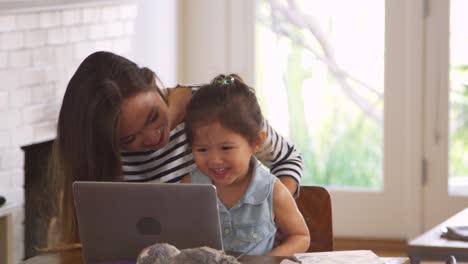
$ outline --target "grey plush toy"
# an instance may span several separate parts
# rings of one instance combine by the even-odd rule
[[[168,244],[163,243],[161,244],[156,244],[143,249],[139,255],[136,264],[202,264],[241,264],[232,256],[226,255],[225,253],[208,247],[204,247],[189,249],[179,250],[173,246]]]
[[[200,263],[211,264],[239,264],[235,257],[228,255],[224,254],[224,252],[220,251],[207,247],[199,247],[201,248],[188,249],[182,250],[181,253],[174,257],[173,258],[170,263],[173,264],[196,264]]]
[[[155,244],[145,248],[141,251],[138,257],[136,264],[168,264],[174,256],[178,255],[181,252],[177,248],[169,244],[165,243],[161,243],[159,244]]]

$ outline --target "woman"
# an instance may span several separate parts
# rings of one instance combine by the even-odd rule
[[[147,68],[141,68],[127,59],[109,52],[96,52],[87,57],[80,65],[68,84],[63,100],[58,120],[57,135],[53,148],[51,169],[55,210],[49,229],[48,247],[59,249],[73,248],[79,246],[79,235],[71,186],[74,181],[139,181],[178,182],[185,175],[195,168],[191,150],[186,140],[184,129],[185,108],[196,88],[181,87],[173,89],[164,89],[154,72]],[[271,148],[270,159],[266,164],[270,169],[292,193],[296,193],[302,172],[302,158],[295,148],[280,136],[265,122],[264,128],[267,134],[267,145]]]

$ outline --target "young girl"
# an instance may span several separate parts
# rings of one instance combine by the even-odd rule
[[[283,184],[263,166],[259,162],[253,154],[260,158],[266,156],[270,152],[257,153],[259,149],[264,149],[265,133],[262,129],[264,120],[254,92],[236,75],[225,76],[221,75],[213,80],[211,84],[203,86],[195,93],[187,108],[185,121],[187,138],[192,147],[193,157],[198,168],[181,181],[187,183],[214,184],[217,189],[224,248],[226,252],[235,252],[252,255],[259,255],[264,254],[282,256],[287,256],[300,252],[305,252],[309,245],[309,232],[303,217],[299,211],[291,194]],[[280,246],[273,248],[277,227],[285,237]]]

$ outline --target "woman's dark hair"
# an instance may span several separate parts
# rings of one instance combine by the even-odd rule
[[[255,94],[254,90],[246,84],[238,75],[231,74],[229,75],[219,75],[209,84],[201,86],[198,91],[196,91],[187,107],[185,123],[187,138],[191,144],[193,141],[193,133],[197,126],[214,122],[218,122],[224,127],[242,135],[251,143],[256,139],[263,126],[263,116]]]
[[[72,183],[76,181],[117,181],[121,179],[121,168],[119,138],[119,119],[123,100],[141,93],[152,91],[157,91],[164,97],[160,88],[156,84],[157,78],[154,72],[147,68],[141,68],[131,61],[118,55],[108,52],[95,52],[87,57],[79,66],[69,82],[64,96],[58,119],[57,134],[53,147],[49,169],[51,177],[51,189],[54,200],[54,212],[49,231],[48,248],[58,248],[73,244],[79,243],[78,228],[72,192]]]

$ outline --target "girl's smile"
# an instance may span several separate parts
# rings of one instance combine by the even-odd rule
[[[227,168],[212,168],[213,173],[214,177],[221,180],[227,177],[228,173],[229,173],[229,169]]]

